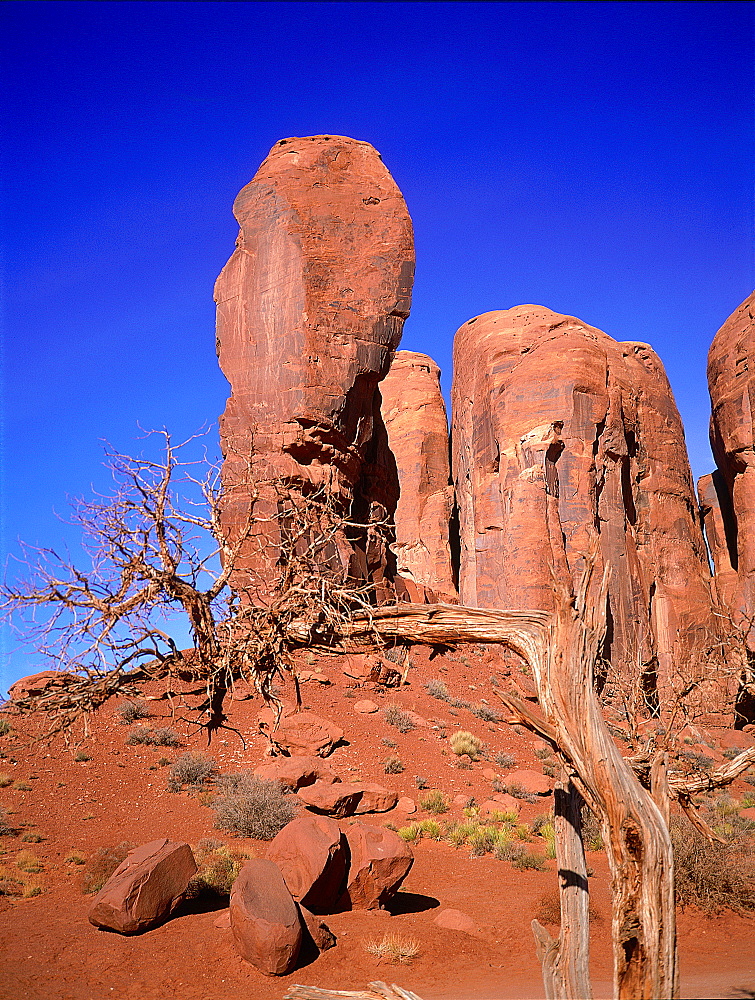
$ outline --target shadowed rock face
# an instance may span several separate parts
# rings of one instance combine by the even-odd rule
[[[445,406],[440,388],[440,369],[428,355],[399,350],[381,387],[382,413],[388,436],[388,443],[397,465],[400,488],[400,494],[395,514],[396,538],[393,548],[396,555],[398,573],[435,592],[456,599],[456,589],[452,569],[449,532],[454,503],[454,492],[450,482],[448,425]]]
[[[549,546],[545,527],[549,504],[557,503],[569,566],[576,583],[593,544],[598,544],[600,562],[611,566],[608,618],[608,654],[623,679],[645,688],[650,702],[669,703],[678,682],[678,670],[697,657],[715,633],[709,571],[680,419],[663,366],[654,351],[644,343],[618,343],[597,329],[539,306],[528,305],[475,317],[457,331],[454,354],[452,457],[461,535],[460,594],[463,604],[549,610],[553,606]]]
[[[240,226],[236,249],[216,282],[218,356],[232,391],[220,427],[225,458],[224,481],[233,483],[283,478],[302,491],[328,484],[357,519],[380,521],[394,510],[399,488],[381,417],[377,385],[388,369],[410,307],[414,262],[412,227],[403,197],[375,149],[370,144],[344,137],[318,136],[282,140],[275,145],[251,182],[239,193],[233,209]],[[388,559],[384,542],[371,537],[360,545],[344,543],[337,557],[361,575],[381,579]],[[275,531],[268,528],[265,551],[250,543],[248,563],[253,575],[266,579],[277,558]],[[260,511],[267,514],[263,495]],[[229,511],[230,531],[235,517]]]
[[[727,320],[715,336],[708,355],[708,381],[712,407],[711,426],[711,442],[718,471],[714,498],[708,476],[700,481],[701,500],[712,509],[705,526],[712,522],[708,535],[714,559],[717,582],[723,602],[737,624],[741,625],[755,615],[755,293],[752,293]],[[755,651],[755,631],[750,627],[748,637],[749,648]],[[713,522],[714,516],[718,521],[718,535]]]

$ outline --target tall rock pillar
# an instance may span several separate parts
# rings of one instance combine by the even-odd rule
[[[246,572],[245,585],[262,597],[274,576],[280,545],[275,519],[277,496],[268,483],[278,481],[303,494],[327,486],[348,516],[378,525],[392,515],[398,493],[397,478],[381,418],[377,385],[387,372],[410,307],[414,262],[412,225],[403,197],[376,150],[367,143],[336,135],[283,139],[274,146],[251,182],[239,194],[233,207],[240,229],[235,250],[216,282],[218,356],[232,390],[221,423],[225,483],[252,482],[259,494],[256,511],[270,518],[266,527],[258,527],[239,565]],[[390,555],[379,528],[360,538],[342,536],[334,557],[355,577],[384,580]],[[231,534],[242,512],[229,510],[225,521]]]
[[[400,487],[400,495],[395,515],[397,571],[400,575],[446,600],[457,600],[451,552],[450,529],[454,508],[454,492],[450,482],[449,440],[446,410],[440,387],[440,369],[429,356],[414,352],[398,351],[381,388],[383,418],[387,429],[389,445],[397,464]]]

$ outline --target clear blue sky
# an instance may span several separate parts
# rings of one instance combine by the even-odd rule
[[[578,317],[619,339],[651,342],[664,360],[683,416],[695,475],[710,471],[705,357],[714,332],[755,285],[753,246],[753,4],[736,2],[334,3],[26,2],[0,4],[2,59],[2,545],[4,556],[19,538],[57,546],[65,530],[52,511],[101,480],[99,438],[127,450],[136,448],[137,425],[170,427],[178,437],[217,420],[228,394],[214,352],[213,281],[235,245],[232,201],[276,140],[290,135],[346,134],[375,144],[405,195],[415,226],[417,269],[413,307],[401,346],[433,355],[450,387],[452,333],[473,314],[532,301]],[[5,639],[0,688],[41,665]]]

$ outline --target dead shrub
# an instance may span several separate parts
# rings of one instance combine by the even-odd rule
[[[414,729],[416,725],[410,714],[393,703],[384,709],[384,717],[388,723],[398,729],[401,734],[406,733]]]
[[[535,912],[535,917],[542,923],[556,926],[560,925],[561,920],[559,891],[556,889],[551,889],[540,897],[537,902]],[[601,913],[598,911],[593,902],[589,902],[589,907],[588,909],[590,920],[599,922],[603,919]]]
[[[124,841],[118,845],[103,847],[97,850],[88,861],[81,878],[81,887],[82,893],[86,894],[99,892],[114,872],[136,846],[130,842]]]
[[[451,697],[445,683],[439,679],[431,679],[425,683],[424,687],[429,695],[439,700],[450,703]]]
[[[216,767],[215,762],[210,758],[203,754],[189,751],[177,757],[170,769],[168,776],[168,789],[172,792],[179,792],[183,786],[187,785],[196,788],[200,787],[210,778]]]
[[[755,865],[753,861],[752,845],[740,836],[725,846],[711,844],[680,817],[672,817],[670,830],[674,854],[676,897],[678,905],[682,908],[692,905],[709,914],[717,914],[726,909],[741,913],[755,912]]]
[[[128,745],[142,745],[172,747],[176,747],[180,745],[180,740],[177,733],[171,727],[162,727],[154,728],[143,726],[139,726],[134,728],[127,741]]]
[[[117,711],[123,725],[130,725],[135,721],[149,717],[150,713],[146,702],[141,699],[125,701],[118,706]]]
[[[9,814],[7,809],[0,807],[0,836],[6,836],[13,835],[14,831],[12,826],[10,824],[8,818]]]
[[[399,774],[403,772],[405,768],[403,763],[399,757],[394,755],[387,757],[383,763],[384,774]]]
[[[216,828],[228,831],[239,836],[268,841],[273,839],[280,830],[296,817],[298,809],[298,801],[294,795],[284,793],[278,783],[261,779],[250,774],[222,775],[218,783],[220,790],[211,803],[216,814],[215,823]]]

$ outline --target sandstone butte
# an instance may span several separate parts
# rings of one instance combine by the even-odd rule
[[[699,480],[699,493],[715,570],[715,583],[719,599],[737,627],[744,628],[750,650],[755,650],[755,631],[751,625],[755,614],[755,417],[755,292],[732,313],[715,335],[708,355],[708,380],[711,403],[711,443],[718,472]]]
[[[414,263],[413,231],[405,200],[374,147],[339,135],[284,139],[276,143],[250,183],[237,196],[233,209],[240,228],[235,250],[216,282],[218,356],[232,391],[220,423],[226,485],[284,478],[301,494],[326,484],[359,522],[377,523],[393,516],[399,486],[381,415],[378,384],[387,372],[410,308]],[[372,529],[357,543],[341,538],[335,558],[355,575],[382,583],[391,557],[382,531]],[[274,524],[252,536],[239,566],[250,575],[252,585],[266,589],[278,557],[279,538]],[[264,516],[276,512],[277,496],[262,488],[256,511]],[[225,514],[231,536],[242,502]]]
[[[532,304],[479,315],[457,330],[454,348],[452,461],[459,515],[460,547],[459,590],[463,605],[549,610],[552,606],[550,555],[545,526],[548,499],[534,473],[544,467],[551,501],[558,504],[569,566],[575,582],[595,541],[599,546],[599,564],[610,565],[607,650],[614,669],[610,680],[628,694],[641,689],[651,706],[670,708],[676,693],[694,675],[713,674],[707,651],[718,632],[707,557],[681,422],[662,363],[648,344],[620,342],[578,320]],[[723,680],[705,695],[705,710],[713,714],[730,711],[731,693]]]
[[[428,355],[398,350],[387,376],[380,386],[383,419],[387,430],[389,446],[397,465],[400,493],[395,514],[396,541],[393,546],[397,561],[397,571],[403,577],[447,600],[457,600],[449,537],[454,507],[454,492],[450,482],[449,441],[446,410],[440,387],[440,369]]]

